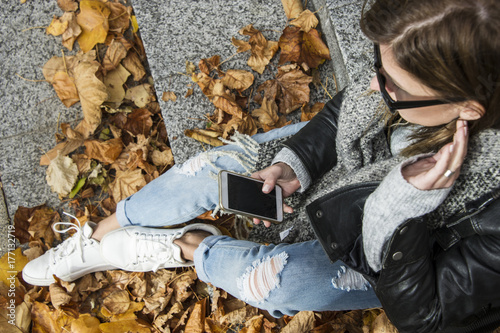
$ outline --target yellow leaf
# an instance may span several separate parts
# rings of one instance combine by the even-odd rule
[[[226,75],[222,79],[222,83],[227,87],[231,89],[235,89],[240,91],[244,91],[252,85],[254,81],[254,75],[248,71],[242,70],[235,70],[231,69],[226,72]]]
[[[59,155],[51,161],[47,169],[46,174],[46,180],[52,191],[57,193],[63,197],[67,196],[71,191],[78,177],[78,169],[76,165],[70,157]]]
[[[281,0],[286,15],[288,19],[290,19],[298,17],[301,12],[303,11],[302,0]]]
[[[99,329],[104,333],[128,332],[129,333],[150,333],[151,331],[149,328],[140,324],[135,320],[122,320],[124,321],[119,321],[107,323],[100,324]]]
[[[22,271],[22,270],[29,260],[23,255],[21,248],[18,248],[14,250],[9,246],[8,246],[9,252],[5,253],[0,259],[0,281],[4,283],[8,288],[12,289],[19,286],[19,282],[17,278],[17,273]],[[9,241],[12,240],[9,236]],[[9,245],[12,244],[9,242]]]
[[[82,0],[80,3],[80,12],[77,16],[77,21],[83,31],[81,35],[78,38],[79,45],[84,53],[88,52],[98,43],[105,43],[109,28],[108,18],[111,12],[104,2],[93,0]]]
[[[101,332],[99,328],[100,322],[97,318],[94,317],[89,314],[85,313],[86,314],[80,314],[80,315],[77,320],[73,321],[71,324],[71,332],[74,333],[99,333]]]
[[[223,144],[223,142],[218,139],[211,136],[208,136],[204,134],[199,132],[199,130],[185,130],[184,134],[188,137],[192,138],[200,142],[208,144],[215,147],[224,145]]]
[[[73,105],[79,101],[79,97],[77,89],[72,78],[65,72],[57,72],[54,76],[52,82],[51,82],[56,93],[65,106],[69,107]]]
[[[46,34],[49,34],[54,36],[58,36],[64,33],[68,27],[68,23],[67,21],[63,21],[59,18],[55,16],[54,16],[52,21],[48,27],[46,29]]]
[[[135,33],[137,32],[139,28],[136,16],[132,14],[131,19],[133,30],[134,34]]]
[[[299,27],[301,31],[309,32],[312,28],[316,28],[319,22],[314,13],[307,9],[308,10],[303,11],[296,19],[290,22],[290,24]]]

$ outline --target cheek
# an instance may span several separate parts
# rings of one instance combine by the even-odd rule
[[[380,91],[380,87],[376,76],[374,76],[371,81],[370,84],[370,89],[377,91]]]
[[[402,118],[411,123],[420,125],[425,126],[436,126],[446,124],[450,122],[459,116],[456,113],[449,109],[444,106],[432,106],[430,107],[419,108],[411,109],[399,110],[399,114],[400,114]]]

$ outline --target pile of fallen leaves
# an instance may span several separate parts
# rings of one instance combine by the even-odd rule
[[[83,117],[77,124],[62,123],[56,136],[57,146],[42,156],[40,163],[47,166],[47,182],[63,200],[67,200],[82,224],[90,220],[96,222],[113,213],[117,202],[132,194],[170,168],[174,163],[146,59],[132,8],[125,1],[85,0],[57,0],[64,13],[61,17],[54,17],[47,29],[47,34],[61,36],[63,45],[67,50],[49,60],[43,68],[43,74],[64,104],[69,107],[80,101]],[[380,309],[339,312],[301,312],[294,316],[277,319],[197,279],[196,273],[192,268],[141,273],[116,270],[89,274],[71,283],[58,280],[49,287],[34,287],[23,282],[21,272],[25,264],[62,241],[60,234],[52,229],[53,224],[61,220],[60,213],[43,205],[31,208],[19,207],[14,218],[14,235],[21,244],[28,244],[23,253],[20,247],[0,259],[0,325],[16,332],[188,332],[396,332]],[[314,81],[315,69],[331,56],[315,27],[319,23],[314,13],[304,9],[298,0],[282,0],[289,23],[278,41],[268,41],[260,31],[250,25],[239,30],[248,40],[232,39],[238,52],[249,52],[248,66],[260,75],[279,50],[279,69],[273,78],[254,88],[254,73],[240,69],[222,69],[219,55],[201,60],[197,67],[187,62],[186,71],[216,108],[207,128],[186,131],[187,135],[216,146],[222,144],[218,137],[228,138],[236,131],[253,135],[260,129],[267,131],[287,124],[286,115],[300,108],[303,120],[309,120],[324,104],[309,105],[309,84]],[[244,238],[236,224],[232,218],[221,218],[214,222],[226,234]],[[175,100],[175,95],[168,91],[162,98]],[[12,303],[15,308],[15,319],[7,309]],[[250,100],[261,107],[249,111]],[[73,51],[75,41],[79,46],[79,52]],[[11,272],[19,272],[13,280]]]

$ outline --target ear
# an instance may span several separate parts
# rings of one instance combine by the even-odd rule
[[[462,106],[460,111],[459,118],[465,120],[476,120],[480,118],[484,115],[485,111],[484,107],[478,102],[476,101],[468,101],[467,103]]]

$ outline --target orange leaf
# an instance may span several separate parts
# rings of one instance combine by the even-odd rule
[[[51,82],[57,95],[66,107],[70,107],[79,101],[79,97],[76,86],[75,87],[74,81],[70,78],[66,72],[57,72],[54,76],[52,82]]]
[[[80,3],[80,12],[77,16],[77,21],[83,31],[81,35],[78,37],[78,41],[83,52],[88,52],[98,43],[104,43],[106,39],[109,29],[108,18],[111,12],[107,5],[101,1],[93,0],[82,0]]]
[[[67,21],[63,21],[59,18],[55,16],[54,16],[52,21],[48,27],[46,29],[46,34],[49,34],[54,36],[58,36],[64,33],[68,27],[68,23]]]
[[[205,298],[200,300],[196,303],[186,324],[185,328],[185,332],[196,333],[203,333],[205,326],[205,320],[206,306],[207,298]]]
[[[120,154],[123,149],[123,144],[121,138],[115,138],[103,142],[98,140],[89,140],[85,141],[86,153],[90,158],[95,159],[102,162],[106,164],[110,164],[116,160]]]

